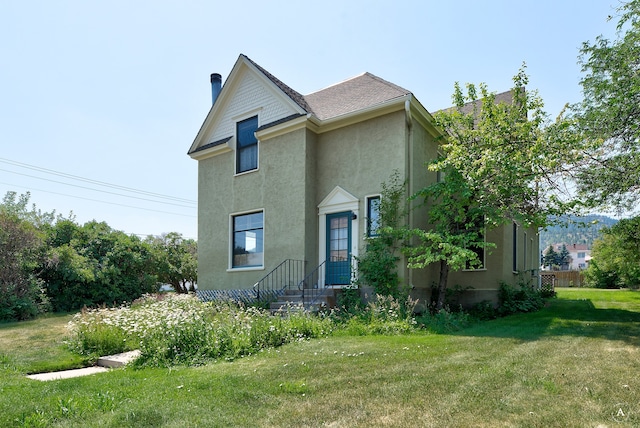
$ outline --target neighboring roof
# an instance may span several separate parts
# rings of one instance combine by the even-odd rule
[[[311,107],[312,111],[319,119],[324,120],[372,107],[410,94],[410,91],[396,85],[367,72],[329,87],[305,96],[306,103]]]
[[[570,251],[585,251],[589,250],[589,246],[586,244],[571,244],[555,243],[557,244],[553,244],[554,249],[557,251],[562,249],[563,245],[566,246],[567,250]]]
[[[501,93],[495,94],[495,104],[505,103],[506,104],[512,104],[513,100],[513,94],[512,89]],[[478,103],[477,107],[480,108],[482,105],[482,99],[477,100],[473,101],[464,104],[460,110],[464,114],[468,114],[472,112],[475,105]],[[435,113],[444,112],[448,112],[452,111],[458,107],[453,106],[445,109],[439,110]]]

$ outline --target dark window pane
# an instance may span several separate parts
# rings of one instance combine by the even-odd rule
[[[258,142],[255,136],[255,132],[258,126],[258,117],[256,116],[249,119],[237,123],[237,145],[236,149],[237,163],[237,173],[245,172],[250,170],[257,169],[258,159]]]
[[[380,197],[373,197],[368,199],[367,206],[367,236],[375,236],[378,234],[378,230],[380,226],[380,211],[379,213],[380,205]]]
[[[234,230],[233,231],[233,256],[232,267],[251,267],[263,265],[263,212],[236,216],[233,219]]]

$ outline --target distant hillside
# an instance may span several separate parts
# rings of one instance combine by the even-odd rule
[[[601,229],[605,227],[610,227],[618,222],[618,220],[602,215],[587,215],[582,217],[570,216],[564,216],[560,218],[560,224],[554,226],[550,226],[545,229],[540,231],[540,250],[543,251],[551,245],[556,243],[577,244],[587,244],[590,249],[594,241],[599,238]]]

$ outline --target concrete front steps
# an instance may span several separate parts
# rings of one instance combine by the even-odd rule
[[[307,293],[303,300],[303,294],[301,290],[285,290],[283,294],[279,296],[277,301],[271,303],[270,306],[271,313],[286,313],[289,311],[295,311],[304,310],[312,312],[316,312],[322,307],[331,307],[335,306],[335,297],[333,289],[325,289],[318,295],[313,297],[313,303],[308,303],[310,293]]]
[[[108,371],[113,368],[121,367],[132,361],[140,355],[140,351],[136,350],[133,351],[107,356],[99,358],[96,366],[55,372],[28,375],[27,377],[35,380],[46,381],[64,379],[91,375]]]

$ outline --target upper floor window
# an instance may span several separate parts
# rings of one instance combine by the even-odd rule
[[[236,173],[240,173],[257,169],[258,165],[258,141],[255,136],[255,133],[258,127],[258,116],[253,117],[237,123],[236,138],[237,136],[236,155]]]
[[[371,196],[373,197],[368,197],[366,201],[367,205],[367,236],[372,237],[377,236],[380,225],[380,196]]]

